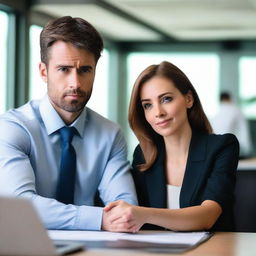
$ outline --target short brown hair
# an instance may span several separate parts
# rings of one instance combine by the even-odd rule
[[[100,35],[96,29],[88,22],[81,18],[73,18],[70,16],[66,16],[49,21],[43,29],[40,35],[41,60],[41,61],[47,65],[49,60],[49,50],[52,45],[57,41],[61,41],[68,42],[72,43],[76,47],[84,49],[90,52],[94,55],[96,62],[97,62],[101,55],[103,48],[103,41]]]
[[[140,92],[143,84],[155,76],[164,77],[168,79],[173,82],[175,87],[184,95],[191,92],[194,100],[193,105],[188,111],[188,118],[191,128],[198,131],[209,134],[212,133],[212,128],[209,121],[206,116],[203,110],[200,100],[196,91],[192,84],[185,74],[176,66],[171,63],[165,61],[157,65],[152,65],[146,68],[139,76],[135,82],[132,92],[130,101],[128,117],[130,126],[133,131],[138,139],[145,158],[145,164],[138,166],[139,169],[143,171],[149,169],[154,162],[157,156],[157,145],[162,136],[156,133],[148,123],[145,117],[143,108],[140,99]]]

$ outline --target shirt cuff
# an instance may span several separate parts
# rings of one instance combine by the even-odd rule
[[[78,214],[77,219],[74,226],[74,229],[81,230],[101,230],[102,221],[103,209],[102,207],[84,206],[79,206],[78,209]]]

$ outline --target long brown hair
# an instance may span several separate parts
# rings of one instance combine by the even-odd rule
[[[194,99],[193,106],[187,111],[188,115],[188,120],[192,129],[208,134],[212,133],[212,128],[209,121],[204,112],[199,98],[197,93],[190,81],[184,73],[177,67],[171,63],[165,61],[157,65],[152,65],[148,67],[140,74],[136,80],[132,91],[129,108],[128,118],[130,126],[139,141],[145,159],[145,163],[139,166],[138,165],[139,170],[144,171],[150,168],[154,162],[157,156],[157,145],[159,141],[162,137],[154,131],[147,121],[145,117],[144,111],[140,99],[140,92],[143,84],[152,78],[156,76],[164,77],[168,79],[173,82],[175,87],[185,96],[190,90]]]

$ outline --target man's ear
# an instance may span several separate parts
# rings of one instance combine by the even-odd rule
[[[39,65],[39,72],[42,79],[46,84],[48,81],[48,77],[46,64],[42,62],[40,62]]]

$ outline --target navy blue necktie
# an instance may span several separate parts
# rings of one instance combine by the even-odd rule
[[[73,137],[76,130],[74,127],[64,127],[59,130],[61,137],[62,145],[61,160],[59,176],[57,187],[56,195],[56,199],[61,202],[67,204],[73,204],[74,200],[74,191],[76,171],[76,153],[74,148],[71,143]]]

